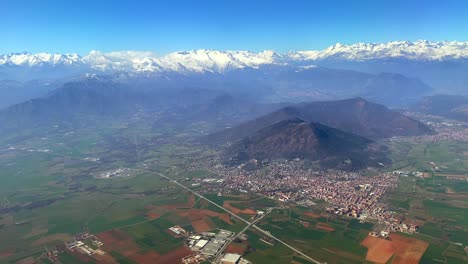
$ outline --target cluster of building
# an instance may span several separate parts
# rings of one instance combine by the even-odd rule
[[[95,178],[100,179],[105,179],[117,177],[127,177],[131,176],[131,170],[128,168],[119,168],[119,169],[103,172],[92,176]]]
[[[422,143],[427,142],[431,143],[445,141],[457,141],[468,142],[468,129],[464,128],[455,129],[452,127],[445,127],[441,128],[436,128],[433,130],[437,133],[430,135],[417,136],[413,137],[407,138],[404,139],[416,143]],[[390,139],[390,141],[401,140],[401,138],[394,137]]]
[[[209,259],[212,263],[230,264],[251,264],[252,262],[242,258],[242,255],[227,253],[222,255],[224,250],[230,243],[235,234],[233,232],[225,230],[220,230],[216,233],[210,232],[203,232],[194,234],[187,237],[186,243],[192,251],[192,255],[183,258],[182,261],[185,264],[198,263],[202,263]]]
[[[436,142],[448,140],[461,141],[468,142],[468,124],[460,121],[448,120],[437,116],[423,115],[417,113],[405,112],[405,115],[407,115],[421,121],[433,129],[435,133],[431,135],[426,135],[422,136],[412,137],[408,140],[412,140],[416,142]]]
[[[188,234],[188,232],[186,230],[181,227],[177,225],[173,226],[168,229],[177,236],[187,236]]]
[[[242,257],[241,255],[232,253],[226,253],[220,261],[221,264],[251,264],[252,262],[243,258]]]
[[[357,172],[349,172],[332,170],[324,171],[318,171],[306,167],[304,161],[300,160],[287,161],[281,160],[268,163],[262,170],[244,170],[242,166],[236,167],[223,166],[217,159],[206,159],[195,162],[191,166],[195,168],[208,170],[221,176],[225,180],[217,186],[204,187],[203,190],[218,191],[234,190],[242,192],[251,192],[282,201],[289,201],[303,204],[303,201],[324,200],[330,204],[327,212],[340,215],[357,218],[363,221],[367,219],[375,219],[382,223],[388,223],[390,230],[398,229],[411,231],[413,227],[405,228],[402,223],[396,224],[393,214],[381,200],[386,191],[397,187],[399,175],[398,173],[380,173],[372,177],[362,175]]]
[[[383,231],[388,232],[398,232],[409,233],[413,233],[417,232],[419,228],[418,224],[417,224],[410,222],[405,222],[399,218],[397,217],[388,217],[390,218],[383,219],[385,225],[383,226],[385,227]]]
[[[107,254],[99,248],[104,245],[103,244],[98,238],[93,235],[90,234],[85,232],[86,233],[82,233],[75,235],[73,240],[65,243],[66,248],[71,251],[76,252],[90,256],[95,254],[102,255]],[[90,243],[85,243],[88,242]]]
[[[191,250],[198,253],[206,258],[210,258],[218,255],[227,244],[230,243],[230,239],[235,233],[225,230],[221,230],[217,233],[208,232],[204,232],[191,236],[187,239],[187,243]]]
[[[54,263],[61,263],[59,257],[59,251],[57,250],[53,250],[51,251],[46,248],[45,254],[44,252],[41,257],[47,259],[51,262]]]

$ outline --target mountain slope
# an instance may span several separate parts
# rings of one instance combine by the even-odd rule
[[[32,98],[44,96],[45,95],[59,86],[59,84],[55,82],[43,81],[30,81],[25,83],[9,80],[0,80],[0,109],[8,107],[8,106],[26,101]]]
[[[90,79],[70,82],[44,96],[11,106],[0,111],[0,134],[13,133],[27,130],[33,131],[44,131],[52,126],[63,125],[77,127],[99,127],[114,121],[123,124],[136,120],[143,120],[150,125],[157,122],[157,126],[169,125],[173,128],[182,129],[197,123],[206,124],[204,129],[221,128],[248,120],[281,108],[282,104],[261,104],[243,97],[229,94],[223,91],[206,89],[197,87],[181,88],[154,88],[152,83],[135,83],[131,84],[115,82],[110,80]]]
[[[263,160],[266,159],[284,159],[303,158],[314,161],[319,161],[325,167],[330,167],[344,169],[361,169],[369,166],[375,166],[380,162],[384,162],[383,150],[370,147],[372,141],[359,136],[348,133],[316,123],[305,122],[297,118],[295,119],[287,119],[262,129],[258,131],[251,136],[239,141],[228,148],[224,154],[232,165],[243,163],[251,159]]]
[[[314,122],[342,130],[349,133],[373,139],[385,138],[395,136],[410,136],[419,135],[431,132],[429,128],[417,121],[403,115],[395,111],[390,110],[384,106],[368,102],[360,98],[335,101],[316,102],[300,104],[284,108],[269,114],[247,122],[235,127],[218,132],[206,137],[206,140],[214,143],[233,142],[252,135],[265,127],[270,126],[283,120],[297,118],[310,122]]]

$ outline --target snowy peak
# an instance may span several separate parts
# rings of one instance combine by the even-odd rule
[[[432,42],[425,40],[419,40],[415,42],[403,41],[397,41],[385,43],[360,43],[349,45],[345,45],[338,43],[322,51],[299,51],[295,56],[298,58],[309,60],[336,59],[355,60],[363,60],[389,58],[404,58],[412,60],[440,60],[453,59],[468,58],[468,42],[446,41],[436,42]]]
[[[338,59],[356,61],[391,58],[404,58],[412,60],[443,60],[468,58],[468,42],[445,41],[439,42],[432,42],[421,40],[416,42],[402,41],[397,41],[385,43],[360,43],[349,45],[338,43],[323,50],[298,51],[282,54],[269,50],[260,52],[240,51],[196,50],[175,52],[162,56],[158,56],[152,52],[136,51],[126,51],[108,52],[92,51],[83,57],[76,54],[21,53],[15,54],[0,55],[0,66],[20,66],[24,67],[57,66],[84,66],[96,71],[159,72],[171,71],[180,72],[207,72],[220,73],[230,70],[248,68],[258,68],[264,65],[275,64],[279,65],[309,62],[331,59]]]
[[[243,51],[228,51],[206,50],[193,50],[191,51],[183,51],[175,52],[159,57],[150,52],[130,51],[124,51],[104,53],[97,51],[92,51],[82,59],[92,68],[100,71],[113,70],[127,70],[139,72],[158,72],[165,71],[188,72],[223,72],[227,70],[249,67],[258,69],[259,65],[276,63],[279,55],[272,51],[266,51],[258,53]]]
[[[152,52],[132,51],[120,51],[104,53],[102,52],[93,50],[87,55],[83,57],[83,62],[89,65],[93,69],[103,71],[155,71],[159,70],[158,64],[157,66],[154,61],[156,56]]]
[[[192,50],[194,51],[177,52],[171,53],[157,60],[158,63],[164,68],[176,71],[215,72],[223,72],[230,69],[253,68],[258,68],[260,65],[277,63],[279,55],[272,51],[266,51],[257,53],[246,51],[228,51],[206,50]]]
[[[81,57],[77,54],[61,54],[39,53],[35,54],[27,53],[11,53],[13,54],[1,55],[0,53],[0,65],[6,65],[29,66],[39,66],[47,64],[50,65],[69,65],[76,64],[81,62]]]

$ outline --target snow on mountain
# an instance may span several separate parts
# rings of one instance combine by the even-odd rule
[[[157,60],[157,63],[166,69],[169,69],[175,71],[187,71],[202,72],[206,71],[211,72],[222,72],[229,69],[252,68],[257,68],[263,64],[269,64],[278,63],[280,55],[272,51],[265,51],[257,53],[246,51],[228,51],[206,50],[194,50],[196,51],[177,52],[166,55]]]
[[[257,68],[263,65],[278,64],[289,64],[318,61],[329,59],[340,59],[354,61],[388,58],[404,58],[412,60],[441,60],[468,58],[468,42],[445,42],[432,42],[422,40],[414,42],[399,41],[384,43],[359,43],[351,45],[344,45],[339,43],[321,51],[316,50],[291,52],[284,54],[277,53],[273,51],[254,52],[244,51],[233,51],[199,50],[174,52],[163,56],[158,56],[151,52],[129,51],[108,52],[92,51],[84,57],[76,54],[20,53],[0,55],[0,67],[5,66],[37,67],[44,66],[70,66],[83,65],[97,71],[161,72],[167,71],[186,72],[214,72],[221,73],[228,70],[247,68]]]
[[[131,51],[120,51],[104,53],[102,52],[93,50],[87,55],[82,58],[82,61],[89,65],[93,69],[103,71],[107,71],[111,70],[118,71],[157,71],[161,70],[159,66],[155,63],[156,57],[153,52]]]
[[[5,65],[28,66],[39,66],[47,64],[50,65],[71,65],[81,63],[81,57],[77,54],[59,54],[39,53],[35,54],[25,53],[11,53],[13,54],[1,55],[0,53],[0,65]]]
[[[468,42],[445,41],[439,42],[431,42],[424,40],[420,40],[415,42],[403,41],[397,41],[385,43],[359,43],[351,45],[345,45],[338,43],[322,51],[300,51],[290,54],[294,59],[317,60],[335,58],[349,60],[363,60],[387,58],[404,58],[412,60],[440,60],[453,59],[468,58]]]

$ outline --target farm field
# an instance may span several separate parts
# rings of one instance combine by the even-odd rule
[[[412,142],[410,138],[405,140],[390,142],[391,152],[391,157],[393,161],[392,167],[399,170],[420,171],[425,171],[437,167],[440,174],[461,175],[466,175],[468,168],[468,156],[464,153],[468,152],[468,142],[451,141],[429,142]]]
[[[42,138],[34,137],[0,149],[0,177],[3,181],[0,185],[0,263],[15,263],[24,259],[37,259],[47,247],[53,248],[71,239],[73,235],[86,230],[94,234],[150,221],[156,220],[178,205],[193,203],[193,198],[149,171],[155,169],[141,164],[153,164],[158,171],[162,171],[176,178],[179,172],[170,168],[175,164],[183,164],[177,153],[193,151],[181,145],[171,147],[170,142],[159,142],[157,147],[148,150],[149,143],[136,150],[131,140],[137,133],[141,143],[168,132],[161,127],[158,131],[144,125],[127,127],[121,124],[116,124],[100,130],[77,130],[70,132],[60,130],[46,135]],[[106,179],[95,178],[93,176],[123,167],[129,171],[128,175]],[[204,220],[216,217],[217,213],[207,212],[200,214]],[[66,253],[63,257],[71,259],[72,255]],[[212,222],[207,228],[215,226]]]
[[[428,176],[424,178],[411,176],[405,177],[400,177],[398,189],[388,193],[384,199],[391,209],[418,222],[420,226],[419,232],[409,236],[430,243],[421,258],[421,263],[466,263],[468,259],[461,245],[468,245],[468,239],[468,183],[465,178],[468,171],[468,163],[466,153],[468,149],[468,144],[463,142],[446,141],[435,143],[430,143],[399,145],[400,151],[394,151],[395,157],[402,157],[397,169],[401,170],[412,171],[416,170],[426,172]]]
[[[338,218],[331,216],[327,218],[314,214],[310,213],[308,209],[300,207],[294,207],[290,209],[276,209],[259,223],[260,227],[305,253],[319,260],[329,263],[361,263],[365,260],[366,248],[360,244],[372,227],[372,224],[363,224],[351,220]],[[281,263],[295,263],[292,261],[297,261],[300,263],[308,263],[308,261],[296,256],[286,248],[282,251],[277,251],[282,247],[279,245],[271,246],[263,242],[254,242],[258,239],[259,234],[253,234],[253,237],[249,237],[249,241],[260,249],[246,255],[246,259],[258,261],[258,263],[267,263],[272,259],[278,259],[280,254],[284,261],[288,258],[288,262]],[[270,254],[277,256],[270,259]]]
[[[401,236],[397,234],[390,234],[389,239],[379,238],[371,236],[366,237],[362,243],[362,244],[369,249],[366,255],[366,260],[376,263],[388,263],[399,264],[403,263],[414,264],[420,263],[421,258],[426,250],[429,244],[428,242],[412,238]]]

